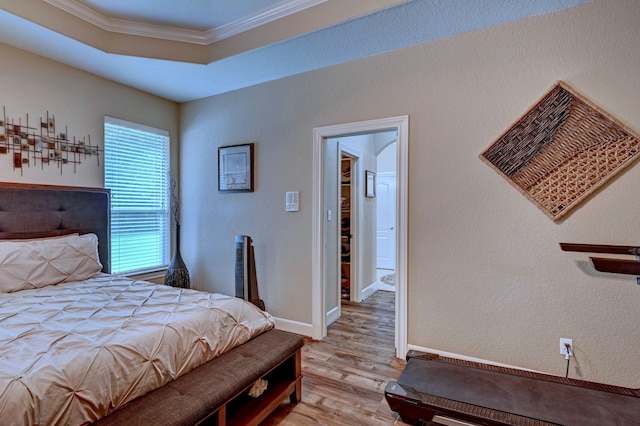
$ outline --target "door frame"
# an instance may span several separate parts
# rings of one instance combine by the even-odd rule
[[[396,284],[395,307],[395,345],[397,358],[404,358],[407,351],[407,283],[408,217],[408,141],[409,115],[313,128],[313,190],[312,209],[313,213],[312,226],[312,338],[322,340],[327,334],[325,295],[327,283],[324,270],[325,258],[325,226],[326,214],[324,202],[325,184],[325,165],[324,146],[327,139],[350,135],[369,133],[385,130],[396,130],[398,134],[396,148],[397,152],[396,177],[396,230]]]
[[[361,240],[359,214],[360,216],[359,193],[361,189],[360,177],[361,169],[359,161],[362,154],[358,151],[340,142],[338,143],[338,157],[339,161],[344,155],[352,159],[351,183],[350,192],[351,192],[350,223],[351,233],[353,236],[350,243],[350,290],[349,301],[360,301],[359,298],[361,292],[360,267],[360,248]],[[340,252],[338,249],[338,265],[341,265]],[[338,229],[338,242],[340,246],[340,233]],[[339,307],[342,300],[339,296],[338,305]],[[336,286],[340,287],[339,281]]]

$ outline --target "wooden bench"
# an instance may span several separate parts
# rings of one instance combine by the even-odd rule
[[[209,424],[218,426],[233,425],[257,425],[288,397],[293,404],[301,400],[301,351],[304,341],[301,336],[276,330],[272,330],[262,334],[154,391],[129,403],[94,424],[102,426],[140,426],[152,424],[156,426]],[[265,379],[268,383],[266,391],[259,398],[248,397],[248,391],[258,379]]]

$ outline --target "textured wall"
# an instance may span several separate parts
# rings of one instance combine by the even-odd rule
[[[410,114],[409,169],[409,344],[563,375],[566,363],[559,353],[559,337],[573,338],[576,355],[570,376],[631,386],[640,387],[640,373],[636,367],[640,346],[636,328],[640,320],[640,291],[633,278],[594,273],[585,256],[560,252],[559,241],[630,244],[639,244],[638,226],[640,166],[636,163],[563,220],[555,224],[480,160],[477,156],[557,81],[563,79],[634,129],[640,130],[640,78],[640,37],[636,29],[640,18],[640,3],[633,0],[603,0],[564,11],[488,28],[186,104],[181,111],[184,181],[185,254],[198,287],[226,292],[232,288],[233,234],[247,233],[255,238],[261,290],[273,315],[301,322],[311,322],[311,251],[312,129],[319,126]],[[252,194],[221,195],[216,192],[216,147],[221,145],[257,141],[257,191]],[[292,215],[284,212],[284,191],[301,190],[301,212]]]
[[[63,132],[66,125],[69,137],[90,137],[91,144],[103,147],[104,119],[105,115],[168,130],[172,139],[173,155],[178,156],[178,105],[156,97],[3,44],[0,44],[0,56],[6,58],[6,66],[0,67],[0,87],[1,97],[0,106],[5,106],[8,117],[25,119],[28,112],[30,127],[39,127],[40,117],[46,117],[47,111],[56,118],[56,133]],[[24,168],[22,177],[19,170],[13,170],[11,155],[0,155],[0,180],[5,181],[97,187],[104,186],[104,156],[102,152],[99,164],[95,157],[83,159],[74,172],[73,164],[64,165],[62,171],[54,164],[43,166],[32,162],[30,167]]]

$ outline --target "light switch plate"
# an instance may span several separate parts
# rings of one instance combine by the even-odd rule
[[[286,192],[286,204],[285,211],[290,212],[295,212],[299,211],[299,194],[298,190],[293,192]]]

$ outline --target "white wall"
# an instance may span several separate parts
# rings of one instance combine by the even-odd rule
[[[179,138],[178,125],[178,105],[159,98],[6,45],[0,43],[0,56],[5,59],[0,71],[0,91],[2,98],[0,105],[5,107],[7,116],[24,122],[29,114],[29,127],[39,127],[40,119],[53,114],[56,120],[56,133],[63,131],[65,126],[69,137],[88,138],[92,144],[104,147],[103,136],[104,115],[106,115],[168,130],[172,141],[172,156],[177,159]],[[31,162],[30,167],[23,169],[23,173],[13,169],[12,155],[0,155],[0,181],[96,187],[104,187],[104,154],[100,153],[100,158],[92,157],[85,159],[74,168],[71,164],[63,165],[62,171],[54,164],[41,166],[40,162]]]
[[[638,226],[640,166],[636,163],[560,222],[554,223],[477,157],[558,80],[565,80],[632,128],[640,131],[640,38],[636,27],[640,19],[640,3],[634,0],[600,0],[579,7],[485,29],[193,102],[181,106],[185,258],[197,288],[233,292],[233,235],[244,232],[255,238],[260,293],[273,315],[302,323],[311,322],[312,131],[314,127],[410,114],[409,178],[408,341],[413,345],[564,375],[565,361],[559,353],[559,337],[573,338],[576,355],[571,377],[640,387],[638,324],[640,320],[640,289],[633,278],[595,273],[585,262],[585,255],[560,252],[559,241],[628,244],[639,244]],[[256,141],[256,192],[249,194],[219,194],[216,189],[216,152],[217,146]],[[300,190],[301,211],[292,215],[284,212],[284,192]]]
[[[377,169],[378,173],[396,173],[397,165],[396,144],[390,144],[385,147],[377,156]]]
[[[635,367],[640,345],[635,329],[640,321],[640,291],[633,278],[595,273],[584,255],[560,252],[559,241],[638,245],[639,169],[637,162],[560,222],[554,223],[480,160],[477,156],[558,80],[564,80],[635,130],[640,130],[639,36],[640,4],[633,0],[600,0],[575,8],[473,32],[189,103],[182,107],[179,126],[176,104],[1,44],[0,87],[8,116],[55,114],[57,123],[67,125],[69,135],[90,135],[92,143],[101,143],[104,114],[169,130],[175,147],[182,136],[184,254],[195,287],[233,293],[233,235],[243,232],[254,237],[261,295],[274,315],[299,323],[311,322],[311,250],[312,128],[320,126],[410,114],[409,262],[409,344],[564,375],[565,364],[557,349],[559,337],[574,338],[576,357],[571,376],[639,388],[640,372]],[[217,194],[217,146],[256,141],[256,193],[247,194]],[[23,175],[13,169],[11,159],[0,156],[0,180],[85,186],[103,186],[103,168],[84,163],[76,169],[30,168]],[[301,212],[284,213],[284,192],[300,190]]]

